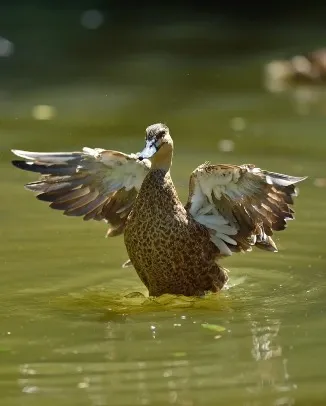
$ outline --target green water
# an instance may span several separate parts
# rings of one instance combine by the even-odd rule
[[[299,109],[292,94],[269,94],[261,87],[260,74],[264,58],[256,56],[220,61],[217,57],[205,61],[185,59],[181,62],[165,55],[142,54],[102,69],[101,73],[51,87],[14,92],[9,102],[3,102],[0,129],[1,144],[0,259],[0,399],[3,406],[34,405],[181,405],[186,406],[209,405],[324,405],[326,397],[326,333],[325,308],[326,294],[325,263],[326,189],[318,178],[326,178],[326,110],[322,96],[310,106]],[[300,194],[296,202],[296,220],[275,238],[280,252],[275,254],[258,251],[235,255],[222,263],[231,270],[230,288],[217,297],[198,300],[165,297],[153,302],[134,292],[146,293],[133,268],[122,269],[121,265],[127,258],[122,238],[105,239],[106,224],[86,222],[52,211],[22,187],[36,176],[10,167],[10,148],[33,150],[74,150],[86,146],[137,152],[142,147],[145,126],[162,120],[169,125],[176,147],[172,175],[182,199],[186,200],[189,174],[195,167],[207,160],[217,163],[252,163],[267,169],[299,176],[308,175],[309,179],[300,185]],[[52,120],[38,121],[30,115],[35,104],[55,105],[57,114]],[[225,153],[218,148],[220,140],[231,140],[234,150]]]

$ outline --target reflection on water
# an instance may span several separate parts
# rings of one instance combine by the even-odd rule
[[[252,355],[258,365],[257,370],[257,388],[252,388],[249,390],[257,394],[269,386],[271,391],[275,393],[275,399],[272,405],[292,405],[296,403],[292,392],[296,390],[297,386],[291,382],[288,370],[288,359],[283,357],[282,351],[282,347],[279,342],[278,336],[281,325],[280,320],[266,318],[263,322],[251,322],[251,327],[253,343]]]
[[[282,94],[290,100],[293,104],[293,110],[299,115],[306,115],[315,113],[319,113],[322,117],[326,115],[326,90],[325,86],[318,86],[300,85],[294,86],[278,87],[277,82],[272,81],[271,83],[265,84],[268,91],[269,91],[276,95],[276,97]]]
[[[28,394],[32,398],[49,395],[58,401],[66,396],[72,396],[77,401],[86,397],[92,405],[107,405],[114,396],[116,405],[130,404],[143,405],[160,402],[181,405],[215,404],[217,392],[222,399],[228,399],[242,405],[294,405],[297,386],[288,374],[288,359],[283,356],[279,336],[280,320],[269,318],[255,322],[247,314],[248,342],[247,348],[239,339],[232,343],[232,330],[214,340],[214,335],[200,337],[188,326],[198,324],[193,316],[182,315],[173,327],[164,325],[164,321],[148,324],[147,333],[134,330],[130,324],[128,333],[122,333],[121,325],[110,322],[104,325],[102,341],[66,348],[59,348],[55,351],[67,359],[71,358],[71,362],[48,362],[25,364],[19,366],[17,383],[22,394]],[[173,334],[173,341],[164,339],[164,330],[166,326],[170,332],[178,330],[190,340],[197,342],[198,347],[195,353],[185,344],[180,342],[184,339]],[[228,362],[223,361],[223,351],[228,348]],[[254,364],[250,364],[250,357],[254,358]],[[236,358],[233,351],[239,352]],[[164,354],[159,350],[164,348]],[[240,404],[236,399],[242,399]]]

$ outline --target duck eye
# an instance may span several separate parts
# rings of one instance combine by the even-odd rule
[[[159,131],[157,134],[157,138],[161,138],[165,135],[165,131],[163,130]]]

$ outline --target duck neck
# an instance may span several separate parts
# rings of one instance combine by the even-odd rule
[[[172,164],[173,152],[173,145],[171,144],[167,144],[162,147],[159,150],[153,157],[151,160],[152,166],[151,164],[151,168],[154,170],[162,170],[166,172],[166,173],[169,171]]]

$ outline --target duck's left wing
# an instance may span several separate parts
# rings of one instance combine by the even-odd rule
[[[97,148],[93,149],[85,147],[81,152],[68,152],[48,153],[32,152],[17,150],[11,150],[16,155],[26,160],[11,161],[15,166],[21,169],[41,174],[38,181],[29,183],[24,187],[36,193],[39,200],[51,202],[50,207],[54,209],[61,210],[68,216],[82,216],[84,220],[106,220],[111,226],[107,234],[111,236],[122,234],[126,219],[131,209],[143,181],[150,168],[150,160],[138,160],[138,156],[133,154],[128,155],[117,151],[107,150]]]
[[[211,165],[206,163],[195,169],[190,178],[189,196],[186,208],[196,221],[206,226],[210,231],[211,239],[219,249],[221,255],[231,255],[232,251],[249,251],[253,245],[266,250],[277,251],[277,247],[271,237],[274,231],[284,230],[287,220],[294,218],[292,208],[293,198],[296,194],[295,184],[305,179],[305,177],[296,177],[270,172],[257,168],[253,165],[243,165],[239,166],[227,165]]]

